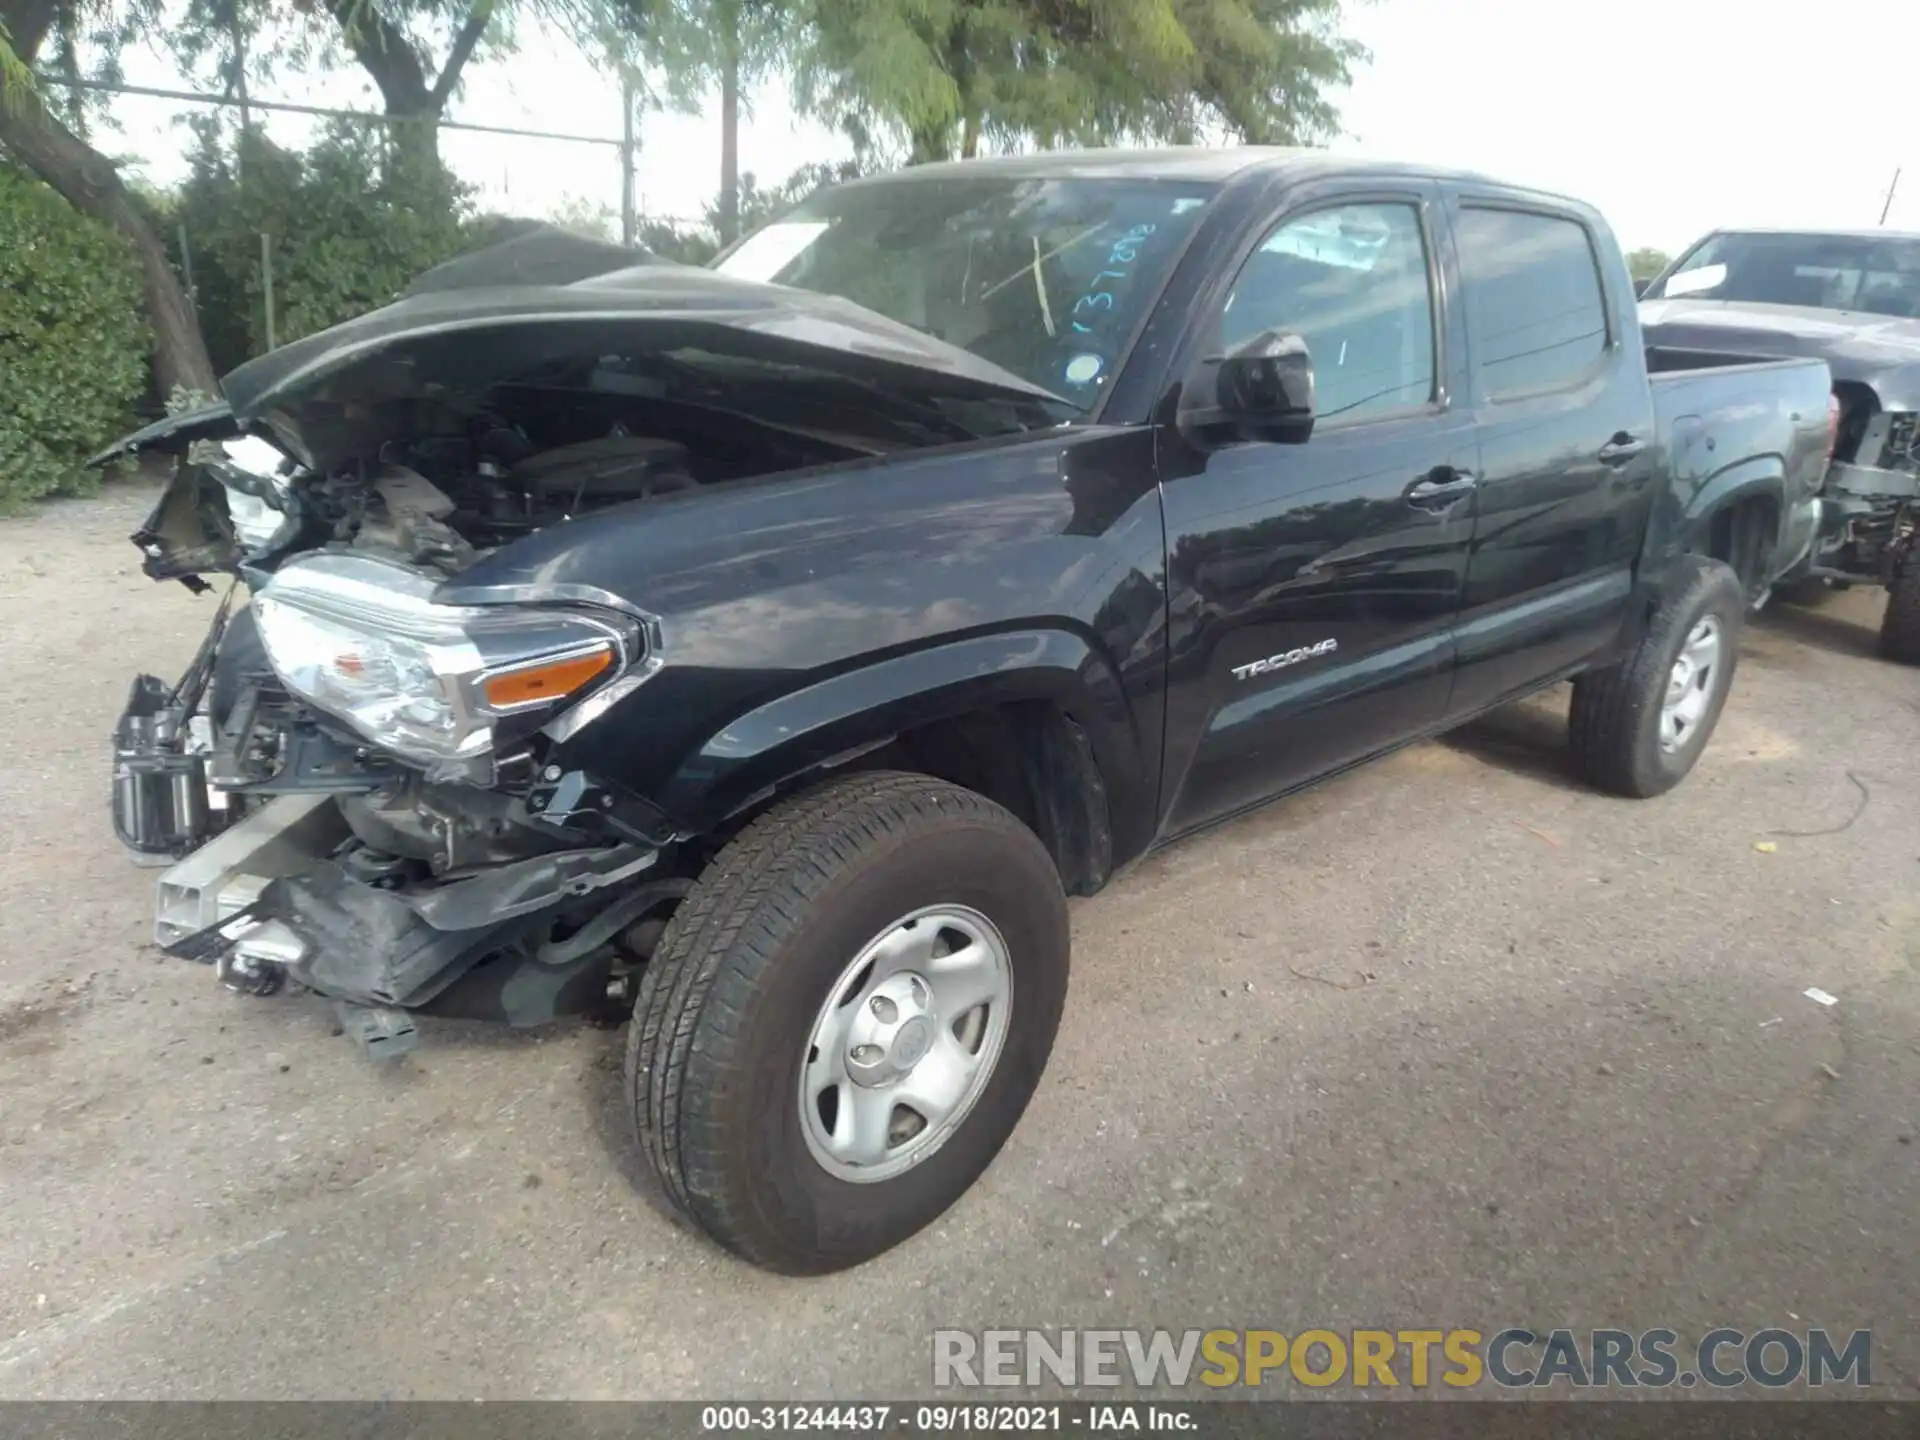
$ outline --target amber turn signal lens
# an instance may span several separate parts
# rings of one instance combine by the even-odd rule
[[[576,690],[610,667],[614,661],[613,653],[603,649],[592,653],[530,666],[488,678],[483,683],[483,692],[489,706],[503,710],[537,701],[559,698]]]

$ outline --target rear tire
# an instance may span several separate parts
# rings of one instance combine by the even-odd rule
[[[1883,658],[1906,664],[1920,664],[1920,559],[1910,553],[1888,587],[1888,596],[1879,637],[1879,650]]]
[[[1712,734],[1733,681],[1746,597],[1736,573],[1722,562],[1691,555],[1679,558],[1673,591],[1655,614],[1639,646],[1620,662],[1576,679],[1569,721],[1570,742],[1577,763],[1588,781],[1603,790],[1634,798],[1649,798],[1669,791],[1692,770]]]
[[[869,772],[829,782],[774,807],[724,848],[678,909],[643,976],[627,1051],[628,1094],[640,1143],[675,1206],[715,1241],[756,1265],[790,1274],[820,1274],[860,1264],[901,1242],[946,1211],[988,1166],[1022,1115],[1048,1060],[1067,989],[1069,938],[1064,896],[1054,862],[1036,836],[1005,809],[978,794],[921,775]],[[938,990],[912,987],[891,998],[869,992],[886,983],[949,973],[939,966],[972,942],[935,924],[922,932],[918,916],[951,916],[995,942],[983,951],[1007,984],[995,997],[949,1017],[931,1005],[910,1041],[899,1007]],[[827,1033],[826,1064],[841,1066],[833,1107],[880,1104],[879,1147],[869,1169],[826,1155],[806,1108]],[[963,1101],[906,1137],[917,1114],[892,1098],[913,1093],[919,1059],[949,1061],[948,1037],[978,1023],[979,1048],[960,1057],[969,1075]],[[849,971],[882,944],[902,937],[912,958]],[[896,1081],[872,1073],[853,1081],[855,1061],[905,1066]],[[901,1022],[856,1044],[854,1030],[872,1014]],[[825,1131],[834,1129],[824,1096],[814,1096]]]

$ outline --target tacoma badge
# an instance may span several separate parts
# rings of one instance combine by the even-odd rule
[[[1332,653],[1337,649],[1337,639],[1328,638],[1313,645],[1294,649],[1243,665],[1232,668],[1232,672],[1236,679],[1244,680],[1315,657]]]

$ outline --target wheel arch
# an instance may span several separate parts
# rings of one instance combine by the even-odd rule
[[[1764,455],[1743,460],[1709,476],[1694,493],[1682,516],[1679,552],[1704,555],[1727,564],[1737,573],[1750,600],[1763,593],[1772,577],[1786,515],[1786,480],[1780,456]]]
[[[659,798],[665,811],[699,833],[723,833],[820,774],[853,768],[911,768],[979,791],[1003,804],[1036,830],[1053,855],[1068,893],[1092,893],[1151,836],[1159,757],[1144,756],[1116,672],[1085,638],[1064,628],[998,632],[959,639],[875,661],[789,692],[732,719],[680,763]]]

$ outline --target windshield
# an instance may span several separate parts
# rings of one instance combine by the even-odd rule
[[[1215,187],[1158,180],[1079,178],[1034,179],[986,175],[961,179],[903,178],[824,191],[750,237],[715,267],[726,274],[837,295],[987,359],[1087,410],[1095,404],[1120,355]]]
[[[1676,270],[1646,295],[1648,299],[1695,296],[1706,299],[1858,311],[1905,318],[1920,318],[1920,238],[1805,234],[1727,233],[1711,237],[1687,256]]]

